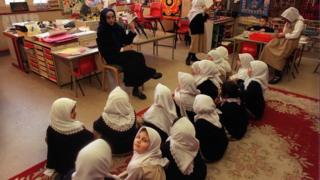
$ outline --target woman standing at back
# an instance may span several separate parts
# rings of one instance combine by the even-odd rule
[[[190,22],[189,29],[190,27],[191,37],[191,44],[190,46],[188,55],[186,59],[186,64],[191,66],[191,62],[198,61],[197,56],[196,58],[196,53],[203,52],[205,51],[205,45],[204,28],[204,24],[208,17],[208,16],[205,12],[209,9],[206,9],[206,5],[205,0],[193,0],[191,10],[189,11],[188,18]]]

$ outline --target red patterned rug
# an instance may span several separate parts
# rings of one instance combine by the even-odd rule
[[[251,122],[245,137],[239,141],[231,141],[224,157],[221,161],[215,163],[207,164],[208,170],[207,179],[280,179],[290,180],[307,179],[319,179],[319,143],[320,125],[319,100],[275,88],[271,88],[266,94],[267,106],[263,120],[256,122]],[[12,180],[25,179],[37,179],[41,177],[45,166],[45,161],[44,161],[11,178]],[[121,172],[125,169],[130,157],[114,157],[114,164],[113,173],[117,174]],[[146,109],[137,113],[141,116]]]

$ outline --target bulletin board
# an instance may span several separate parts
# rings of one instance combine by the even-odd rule
[[[181,13],[182,4],[182,0],[161,0],[163,11],[163,15],[166,16],[180,17]]]
[[[240,3],[240,13],[243,15],[262,16],[268,16],[269,7],[270,3],[270,0],[241,0]]]

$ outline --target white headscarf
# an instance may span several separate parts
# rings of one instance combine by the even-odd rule
[[[204,13],[205,1],[203,0],[193,0],[192,2],[192,6],[188,14],[188,18],[190,22],[192,21],[195,16],[201,13]]]
[[[143,126],[143,128],[142,126],[136,135],[136,136],[144,129],[146,130],[149,137],[150,144],[148,148],[145,153],[139,154],[138,152],[134,151],[134,153],[129,163],[127,168],[128,172],[130,175],[130,171],[138,167],[149,166],[153,166],[158,165],[162,167],[166,166],[169,162],[167,158],[162,158],[162,153],[160,149],[161,142],[161,138],[157,131],[151,128]]]
[[[154,99],[154,103],[151,106],[144,114],[144,120],[153,124],[168,134],[169,134],[173,121],[178,117],[176,112],[176,108],[173,100],[171,90],[167,87],[163,85],[160,83],[158,83],[155,89]]]
[[[193,125],[187,117],[183,117],[177,121],[173,126],[170,131],[170,135],[167,141],[170,141],[170,151],[178,167],[182,174],[186,175],[190,175],[193,171],[194,165],[194,159],[196,156],[199,150],[199,142],[197,138],[195,136],[196,132],[194,127]]]
[[[233,78],[245,80],[248,78],[249,78],[248,73],[247,74],[249,67],[250,69],[250,62],[253,61],[254,61],[254,59],[251,54],[247,53],[242,53],[244,54],[239,54],[239,57],[241,66],[236,74],[231,77],[231,79],[235,79]]]
[[[226,74],[231,72],[231,67],[228,61],[228,53],[227,49],[222,46],[221,46],[217,48],[210,51],[209,50],[208,56],[212,57],[213,58],[213,62],[219,66],[221,72],[224,77],[226,77]]]
[[[56,100],[55,100],[52,105],[50,115],[51,118],[51,122],[50,126],[56,131],[62,134],[63,134],[67,135],[76,133],[82,131],[84,128],[83,123],[79,121],[77,121],[71,118],[71,113],[77,102],[73,100],[68,98],[60,98]]]
[[[189,111],[193,111],[193,105],[194,99],[196,95],[200,94],[200,91],[196,88],[196,84],[194,78],[191,74],[182,72],[178,72],[178,81],[179,87],[175,90],[174,99],[176,103],[180,106],[180,111],[188,110]],[[187,114],[182,114],[185,115]]]
[[[134,125],[135,119],[135,115],[134,110],[130,103],[129,104],[129,99],[128,94],[124,91],[118,86],[113,90],[111,91],[108,97],[106,104],[104,108],[104,112],[102,113],[102,117],[107,126],[117,131],[121,131],[122,132],[128,130]]]
[[[220,89],[221,87],[222,82],[219,76],[220,76],[219,69],[218,71],[218,66],[211,61],[207,60],[202,60],[194,63],[193,63],[191,67],[192,67],[194,73],[194,78],[196,82],[196,85],[200,85],[200,84],[208,79],[212,81],[217,88]]]
[[[215,49],[221,54],[221,55],[224,59],[226,61],[230,60],[229,59],[229,53],[227,48],[223,46],[220,46]]]
[[[293,7],[290,7],[284,11],[281,15],[283,17],[287,19],[292,23],[301,18],[303,19],[303,17],[302,17],[297,9]]]
[[[257,81],[261,86],[264,92],[268,87],[268,75],[269,73],[267,64],[262,61],[257,60],[255,61],[251,61],[250,64],[252,71],[252,76],[247,79],[246,79],[244,83],[245,88],[246,90],[251,81]]]
[[[111,173],[110,172],[112,165],[112,154],[111,149],[107,142],[106,141],[101,139],[98,139],[90,143],[79,151],[75,164],[76,164],[75,171],[72,176],[72,180],[104,180],[105,177],[112,177]]]
[[[219,128],[222,128],[222,126],[220,122],[218,113],[221,113],[221,111],[216,108],[215,104],[210,96],[200,94],[196,96],[193,107],[196,114],[194,120],[195,118],[195,122],[199,119],[203,119],[209,122],[215,126]]]

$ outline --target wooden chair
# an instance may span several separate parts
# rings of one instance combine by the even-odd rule
[[[107,71],[110,71],[113,75],[115,79],[117,85],[120,86],[120,76],[122,72],[122,68],[120,66],[112,64],[107,64],[105,60],[102,56],[103,55],[99,54],[99,58],[102,65],[101,68],[102,66],[102,88],[105,92],[106,90],[106,77]]]

